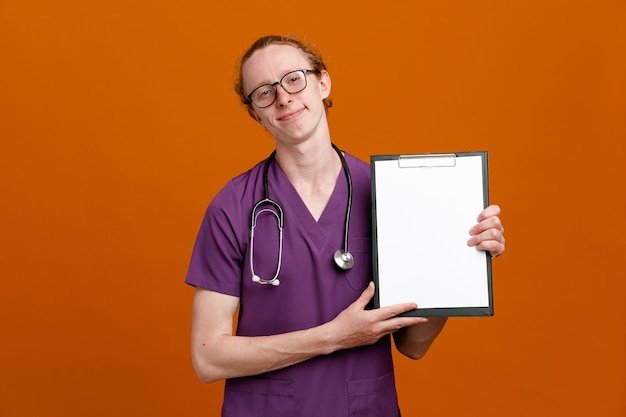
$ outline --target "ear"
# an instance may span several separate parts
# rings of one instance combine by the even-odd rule
[[[331,90],[331,79],[329,74],[326,70],[322,70],[320,76],[319,80],[320,92],[322,96],[322,99],[325,99],[329,97]]]

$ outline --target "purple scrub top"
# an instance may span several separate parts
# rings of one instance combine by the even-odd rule
[[[371,279],[370,167],[365,163],[346,153],[353,184],[353,199],[349,231],[349,251],[354,255],[354,267],[347,271],[340,270],[333,261],[333,253],[342,247],[348,190],[345,175],[340,173],[334,191],[320,219],[316,222],[278,164],[273,161],[268,172],[269,197],[280,204],[284,212],[283,251],[278,286],[253,283],[250,265],[250,227],[252,206],[264,197],[263,176],[264,161],[229,182],[209,205],[197,238],[186,280],[188,284],[241,298],[237,334],[244,336],[271,335],[310,328],[328,322],[358,298]],[[329,355],[322,355],[284,369],[250,377],[234,378],[226,381],[222,414],[227,417],[292,416],[330,417],[365,416],[395,416],[399,415],[389,337],[384,337],[374,345],[339,351]],[[264,279],[272,279],[277,268],[279,243],[277,219],[270,213],[264,212],[258,215],[254,238],[254,272]]]

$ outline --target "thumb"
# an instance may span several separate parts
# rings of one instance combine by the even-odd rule
[[[364,308],[370,301],[374,295],[375,289],[375,285],[373,281],[370,281],[369,285],[366,288],[362,293],[357,300],[359,307]]]

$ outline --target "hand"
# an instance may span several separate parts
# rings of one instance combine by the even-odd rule
[[[499,206],[495,205],[490,205],[481,212],[477,219],[478,224],[472,227],[469,232],[472,237],[468,240],[467,244],[471,246],[475,246],[477,250],[488,251],[494,258],[505,252],[505,245],[504,230],[499,216],[501,211]]]
[[[370,283],[357,300],[349,306],[327,325],[333,326],[333,333],[337,338],[338,349],[342,349],[373,344],[382,337],[403,328],[428,321],[425,317],[395,317],[400,314],[417,308],[416,303],[403,303],[370,310],[365,309],[374,294],[374,282]]]

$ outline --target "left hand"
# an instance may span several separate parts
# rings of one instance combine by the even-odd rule
[[[468,240],[467,244],[471,246],[475,246],[477,250],[488,251],[494,258],[505,252],[505,246],[504,229],[501,221],[499,217],[501,210],[499,206],[495,205],[490,205],[481,212],[477,219],[477,224],[471,228],[469,232],[472,237]]]

